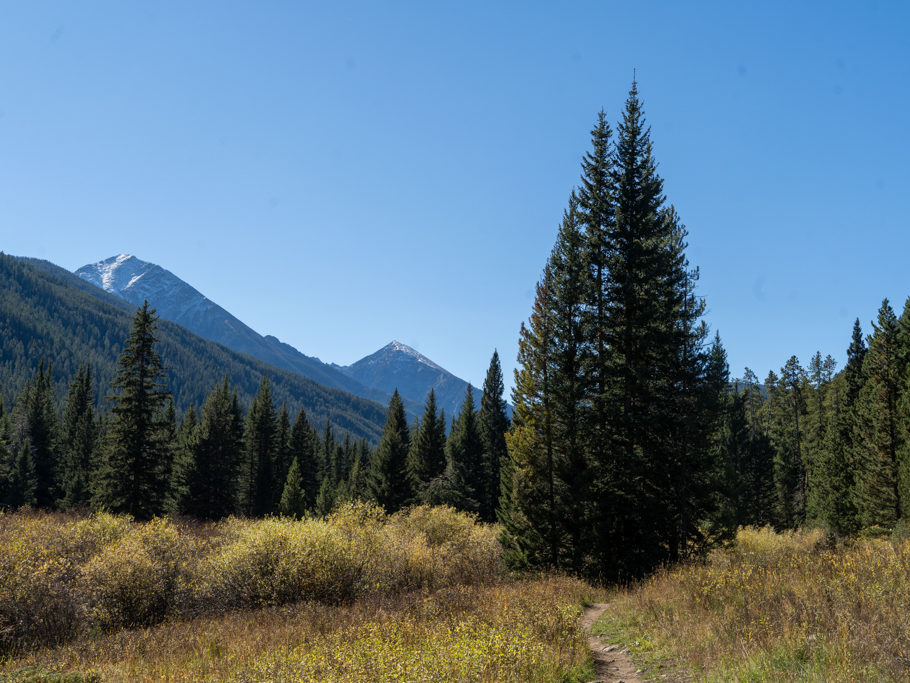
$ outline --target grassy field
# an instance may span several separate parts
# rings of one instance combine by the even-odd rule
[[[583,681],[591,674],[587,649],[579,625],[582,601],[595,597],[593,589],[581,582],[555,576],[513,581],[501,571],[497,529],[446,508],[418,507],[389,517],[374,507],[355,504],[323,520],[229,520],[217,525],[198,525],[161,519],[142,524],[105,514],[81,517],[37,513],[0,514],[0,680],[29,681],[158,680],[329,681]]]
[[[704,562],[661,571],[638,587],[616,594],[612,611],[594,627],[611,641],[630,643],[633,656],[656,677],[726,681],[882,681],[910,679],[910,541],[886,538],[854,540],[845,545],[829,544],[822,533],[812,531],[783,534],[753,529],[740,531],[734,548],[716,551]]]

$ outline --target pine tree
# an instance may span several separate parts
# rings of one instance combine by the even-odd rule
[[[699,275],[685,260],[686,232],[672,206],[666,205],[636,84],[632,85],[614,145],[602,112],[592,133],[592,150],[582,164],[582,184],[570,200],[556,244],[539,283],[532,313],[519,341],[519,371],[516,375],[514,427],[507,440],[510,457],[504,468],[501,513],[507,558],[516,563],[552,565],[613,579],[640,575],[662,562],[699,551],[713,540],[705,535],[703,521],[717,513],[717,502],[711,488],[719,472],[712,448],[724,393],[724,364],[711,360],[721,349],[707,345],[707,327],[700,321],[705,306],[693,291]]]
[[[96,447],[98,443],[99,429],[94,410],[94,397],[91,366],[80,366],[70,386],[63,408],[62,440],[61,447],[63,463],[63,471],[61,477],[62,496],[61,507],[65,510],[88,507],[91,501],[91,479],[95,464]]]
[[[278,509],[279,514],[287,517],[300,518],[305,514],[306,508],[305,494],[303,490],[300,470],[297,458],[294,458],[288,471],[282,493]]]
[[[37,504],[38,477],[35,464],[34,449],[29,438],[27,436],[19,446],[15,454],[9,478],[9,491],[6,506],[14,509],[23,506],[33,506]]]
[[[792,356],[781,370],[781,377],[772,388],[770,374],[767,386],[774,397],[773,425],[771,435],[775,451],[774,470],[778,525],[784,528],[794,528],[805,522],[806,504],[806,482],[807,472],[805,464],[806,400],[807,376],[796,356]]]
[[[900,428],[899,408],[901,383],[900,352],[898,344],[898,321],[886,298],[880,308],[863,365],[864,384],[857,400],[857,418],[854,435],[854,445],[858,456],[856,476],[856,504],[860,523],[864,526],[892,527],[903,513],[900,491],[900,460],[904,446]]]
[[[274,482],[282,487],[287,477],[293,457],[290,450],[290,437],[291,427],[289,415],[286,403],[282,403],[278,416],[276,428],[276,442],[273,466],[273,474]],[[276,498],[274,504],[276,510],[281,499],[282,491],[276,489],[275,494]]]
[[[444,474],[446,463],[445,447],[446,441],[446,428],[444,416],[438,414],[435,393],[432,387],[427,397],[424,414],[412,431],[413,435],[407,461],[408,477],[417,499],[423,503],[431,502],[431,483]]]
[[[772,523],[775,496],[774,481],[773,449],[769,437],[764,395],[761,384],[753,371],[746,367],[744,374],[744,387],[741,394],[747,427],[747,443],[745,461],[740,469],[739,512],[737,518],[738,525],[764,526]],[[770,378],[776,383],[776,376],[771,373]]]
[[[241,511],[248,516],[262,516],[273,512],[273,504],[275,484],[274,479],[273,466],[277,444],[277,418],[268,377],[263,375],[258,394],[254,399],[247,414],[245,427],[243,461],[241,470],[240,507]]]
[[[371,498],[390,513],[399,510],[411,502],[413,498],[413,492],[407,472],[407,462],[410,440],[403,402],[396,388],[390,401],[382,437],[372,459],[368,480],[368,487]]]
[[[215,386],[202,405],[198,426],[191,441],[190,458],[184,472],[184,494],[179,507],[186,514],[202,519],[217,520],[236,512],[238,503],[238,478],[243,449],[243,436],[244,418],[237,394],[229,385],[228,376]]]
[[[194,405],[190,404],[176,431],[175,442],[173,450],[173,466],[171,472],[170,498],[169,509],[179,514],[186,513],[186,508],[191,504],[189,500],[189,481],[193,475],[198,439],[199,422],[197,413]]]
[[[309,510],[314,508],[319,489],[319,464],[317,454],[317,438],[307,419],[305,411],[301,408],[292,426],[288,444],[290,457],[297,462],[300,475],[304,509]]]
[[[501,467],[508,457],[506,448],[505,435],[510,430],[510,420],[508,416],[508,407],[503,397],[504,389],[503,377],[498,352],[494,350],[483,386],[478,417],[478,425],[483,446],[484,472],[486,488],[481,514],[483,520],[489,522],[496,521],[496,512],[499,506],[501,483]]]
[[[12,442],[13,452],[19,454],[23,441],[28,440],[30,444],[35,480],[34,499],[38,507],[49,509],[56,506],[59,487],[60,468],[59,447],[59,425],[56,413],[52,373],[51,367],[42,360],[34,378],[26,383],[16,403],[13,419],[13,429]]]
[[[116,393],[110,397],[113,417],[104,462],[98,476],[98,485],[95,496],[96,503],[113,512],[130,514],[138,519],[146,519],[164,512],[169,481],[169,445],[164,412],[170,396],[164,385],[165,369],[155,348],[157,317],[146,301],[134,317],[132,329],[118,361],[118,373],[112,385]]]
[[[480,512],[480,502],[485,485],[483,462],[483,446],[479,432],[472,388],[468,385],[463,403],[446,442],[446,482],[443,495],[444,502],[460,510],[476,513]]]

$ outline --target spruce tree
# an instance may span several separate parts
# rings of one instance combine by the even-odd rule
[[[50,509],[56,507],[59,490],[59,481],[61,465],[59,454],[59,424],[56,413],[52,373],[51,367],[42,360],[39,364],[38,372],[33,379],[27,381],[16,403],[13,419],[13,430],[12,445],[14,453],[19,453],[25,440],[30,442],[31,456],[35,477],[34,504],[41,508]]]
[[[291,428],[290,419],[286,403],[283,403],[278,413],[276,429],[276,442],[273,466],[273,474],[274,482],[279,485],[278,488],[282,488],[287,477],[293,457],[290,450],[290,438]],[[282,491],[276,489],[274,502],[276,509],[280,501]]]
[[[898,343],[898,321],[886,298],[880,307],[863,365],[864,384],[857,400],[857,418],[854,435],[854,443],[857,460],[855,499],[860,523],[864,526],[892,527],[904,512],[900,492],[901,459],[904,447],[900,426],[899,406],[902,375],[900,365],[901,355]]]
[[[263,516],[274,511],[273,503],[275,485],[273,467],[277,445],[277,418],[268,377],[263,375],[259,391],[253,401],[247,414],[243,443],[244,447],[240,491],[240,509],[246,516]]]
[[[317,437],[307,419],[305,411],[301,407],[291,429],[288,446],[290,457],[297,462],[301,480],[301,488],[305,510],[310,510],[314,508],[320,485],[319,472],[319,463],[317,453]]]
[[[403,403],[396,388],[391,398],[381,440],[373,456],[367,482],[370,497],[388,512],[394,512],[408,505],[413,499],[413,492],[408,475],[407,461],[410,444],[410,437]]]
[[[91,479],[95,464],[95,456],[99,433],[99,429],[94,409],[94,397],[91,366],[80,366],[70,386],[63,408],[62,439],[61,446],[63,465],[61,480],[62,496],[61,507],[65,510],[88,507],[91,501]]]
[[[717,349],[707,344],[707,328],[700,320],[705,308],[694,289],[699,275],[685,260],[686,232],[672,206],[666,205],[636,84],[632,86],[614,144],[602,112],[592,133],[592,150],[582,162],[582,184],[571,197],[556,244],[541,278],[528,324],[522,327],[516,378],[514,426],[507,440],[510,457],[503,468],[501,516],[507,557],[513,562],[564,567],[604,578],[634,577],[669,559],[698,552],[713,540],[704,535],[704,520],[716,514],[716,497],[710,489],[718,472],[712,448],[724,392],[724,365],[710,360]]]
[[[184,476],[185,494],[179,507],[184,513],[201,519],[216,520],[234,513],[238,510],[238,478],[243,449],[243,434],[244,418],[237,394],[229,385],[226,375],[222,381],[215,386],[202,405],[198,424],[191,442],[190,457]]]
[[[302,517],[307,509],[300,471],[297,458],[294,458],[291,464],[286,477],[278,509],[279,514],[286,517],[298,518]]]
[[[438,414],[435,393],[432,387],[427,397],[424,413],[413,431],[407,464],[408,476],[417,500],[423,503],[432,502],[431,484],[444,474],[446,463],[445,447],[446,441],[446,427],[443,415]]]
[[[444,502],[460,510],[476,513],[480,513],[482,496],[486,484],[483,465],[483,446],[480,436],[472,388],[468,385],[463,403],[446,442],[446,462]]]
[[[104,461],[99,472],[94,502],[112,512],[129,514],[139,519],[147,519],[165,511],[170,465],[170,457],[165,411],[170,395],[164,384],[165,370],[155,346],[157,316],[146,301],[134,318],[132,328],[118,361],[118,372],[112,384],[115,393],[107,399],[113,403],[109,438]]]
[[[510,427],[507,404],[503,396],[504,392],[503,377],[498,353],[495,349],[483,385],[478,418],[478,425],[483,448],[485,488],[480,517],[487,522],[496,521],[496,512],[499,506],[501,483],[501,468],[507,457],[505,435]]]
[[[773,415],[772,440],[775,450],[774,470],[778,525],[783,528],[794,528],[805,522],[807,473],[805,461],[806,419],[806,395],[808,379],[796,356],[792,356],[781,370],[781,376],[774,386],[769,383],[769,390],[773,395]]]
[[[191,403],[177,429],[173,451],[173,465],[171,473],[170,498],[169,506],[170,510],[179,514],[185,513],[188,503],[188,484],[193,471],[198,438],[199,419],[194,405]]]

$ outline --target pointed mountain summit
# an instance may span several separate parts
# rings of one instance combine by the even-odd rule
[[[336,367],[365,386],[391,393],[397,388],[402,397],[420,405],[424,404],[430,389],[434,389],[438,406],[444,410],[449,421],[456,415],[464,399],[468,382],[457,377],[414,349],[398,341],[394,341],[347,367]],[[473,387],[475,402],[480,402],[481,390]]]
[[[162,319],[174,322],[202,337],[222,344],[235,351],[247,354],[283,369],[291,371],[328,387],[339,389],[386,405],[392,393],[364,385],[337,368],[305,354],[273,337],[261,335],[177,276],[159,265],[143,261],[129,254],[121,254],[92,264],[86,265],[75,271],[76,276],[139,307],[146,299]],[[420,405],[407,405],[410,412],[416,413]]]

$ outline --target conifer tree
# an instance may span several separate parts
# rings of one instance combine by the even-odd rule
[[[19,454],[21,450],[21,445],[26,439],[30,442],[31,456],[35,479],[34,500],[38,507],[49,509],[56,507],[59,488],[58,481],[60,475],[59,440],[59,425],[55,408],[55,400],[51,367],[42,360],[39,364],[38,372],[32,380],[27,381],[16,403],[13,419],[13,435],[12,442],[13,452]]]
[[[301,408],[292,426],[289,441],[289,453],[292,459],[297,461],[300,475],[304,509],[309,510],[314,508],[319,489],[319,463],[317,453],[317,437],[307,419],[305,411]]]
[[[507,558],[517,563],[560,566],[606,578],[637,576],[666,560],[696,552],[712,540],[703,534],[705,520],[716,513],[717,501],[711,489],[719,470],[710,453],[725,390],[725,364],[711,361],[717,348],[707,345],[707,327],[700,321],[705,306],[693,291],[699,274],[685,260],[686,232],[672,206],[666,205],[637,88],[633,82],[614,144],[603,112],[592,132],[592,150],[582,163],[582,184],[570,199],[557,242],[544,270],[528,324],[522,328],[514,395],[514,426],[507,440],[510,457],[504,468],[501,513]]]
[[[886,298],[880,307],[863,366],[865,381],[857,400],[857,418],[854,436],[855,451],[858,456],[856,476],[856,503],[859,520],[863,526],[879,526],[889,528],[902,516],[903,508],[900,493],[900,460],[904,446],[898,411],[900,403],[901,374],[897,317]]]
[[[189,405],[177,429],[173,451],[173,465],[171,475],[171,487],[169,509],[180,514],[185,513],[188,503],[188,484],[193,472],[197,447],[199,422],[197,413],[194,404]]]
[[[286,403],[282,403],[278,415],[276,427],[276,442],[273,469],[274,482],[282,488],[286,480],[293,457],[290,450],[290,436],[291,428],[290,419]],[[274,502],[276,510],[280,500],[282,491],[276,489]]]
[[[402,400],[396,388],[388,406],[386,421],[381,439],[372,459],[367,484],[371,498],[391,514],[409,504],[413,498],[413,491],[408,477],[407,462],[410,440],[408,427]]]
[[[504,391],[503,377],[498,352],[494,350],[483,386],[478,417],[478,425],[483,448],[485,488],[480,517],[487,522],[496,521],[496,513],[499,503],[501,484],[501,465],[507,458],[505,435],[510,427],[506,401],[503,397]]]
[[[10,478],[13,466],[14,457],[10,447],[10,423],[7,415],[2,397],[0,397],[0,510],[8,505],[8,497],[11,493]]]
[[[217,520],[234,513],[238,510],[238,478],[243,449],[244,418],[236,391],[230,387],[226,375],[222,381],[215,386],[203,403],[195,433],[191,440],[190,457],[184,472],[184,495],[179,506],[182,512],[200,519]]]
[[[70,386],[63,408],[62,441],[61,445],[63,468],[61,479],[62,495],[61,507],[65,510],[88,507],[91,501],[91,481],[95,463],[95,456],[99,433],[99,429],[94,410],[94,397],[91,366],[80,366]]]
[[[112,384],[115,394],[111,396],[113,418],[103,464],[99,472],[94,502],[112,512],[129,514],[139,519],[147,519],[165,511],[170,465],[170,452],[164,412],[170,396],[164,384],[165,370],[155,346],[157,316],[146,301],[134,317],[132,329],[118,361],[118,373]]]
[[[738,496],[740,503],[737,524],[743,526],[747,525],[762,526],[771,524],[773,520],[774,498],[774,477],[773,452],[768,433],[764,395],[758,378],[752,370],[745,368],[742,395],[747,431],[746,459],[740,468],[741,478],[741,486]],[[776,384],[776,377],[773,373],[769,375]]]
[[[6,506],[14,509],[23,506],[33,506],[37,504],[37,490],[39,481],[35,467],[34,448],[27,436],[19,446],[15,454],[9,478],[9,491]]]
[[[774,404],[772,440],[775,450],[774,464],[778,522],[781,527],[793,529],[805,521],[806,499],[805,435],[806,427],[806,396],[807,376],[796,356],[792,356],[781,370],[780,379],[773,388],[769,384],[769,391],[774,392]]]
[[[444,493],[444,502],[460,510],[476,513],[480,512],[480,501],[486,483],[483,466],[483,446],[479,432],[472,388],[468,385],[463,403],[446,442],[446,483]]]
[[[438,414],[435,393],[432,387],[426,399],[425,411],[413,431],[407,465],[409,479],[417,500],[423,503],[432,503],[431,483],[443,475],[446,465],[445,445],[446,441],[446,428],[444,415]]]
[[[248,516],[262,516],[273,512],[274,490],[275,486],[273,467],[277,445],[277,418],[268,377],[263,375],[259,391],[253,401],[247,414],[245,427],[243,461],[241,470],[240,509]]]
[[[286,517],[299,518],[305,514],[306,508],[305,494],[303,490],[300,470],[297,458],[294,458],[288,471],[285,481],[278,509],[279,514]]]

